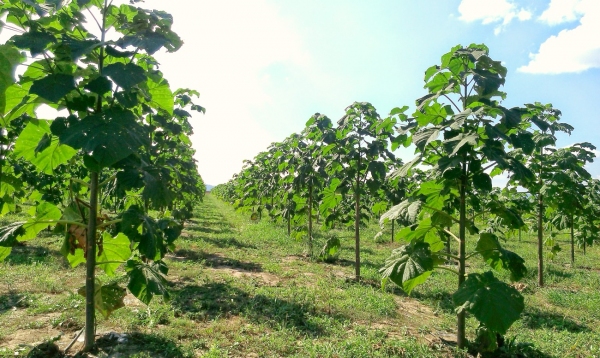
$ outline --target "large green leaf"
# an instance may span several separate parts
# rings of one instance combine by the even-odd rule
[[[501,334],[505,334],[508,329],[519,317],[524,308],[524,298],[516,289],[494,277],[493,273],[488,271],[482,274],[478,273],[473,273],[468,275],[467,279],[452,296],[454,304],[457,306],[457,311],[467,311],[473,314],[477,319],[480,322],[490,329]]]
[[[148,216],[136,206],[132,206],[122,214],[122,221],[120,225],[120,230],[131,240],[139,243],[138,250],[146,257],[152,260],[160,260],[166,254],[166,246],[163,233],[155,219]]]
[[[108,276],[114,276],[117,268],[123,263],[129,259],[131,255],[130,242],[128,238],[125,234],[121,233],[117,234],[113,239],[108,232],[103,232],[103,249],[97,260],[97,265],[102,269],[103,269]],[[112,262],[110,263],[102,264],[102,262]]]
[[[6,45],[0,45],[0,113],[4,113],[6,106],[6,91],[11,85],[15,83],[15,72],[17,65],[21,63],[24,59],[21,53],[14,46]]]
[[[148,90],[151,97],[150,106],[157,109],[161,109],[172,115],[174,106],[173,94],[171,91],[169,84],[165,79],[162,79],[157,83],[152,80],[147,81]]]
[[[525,276],[527,271],[524,259],[515,253],[511,251],[502,248],[497,237],[491,233],[481,233],[476,248],[477,252],[479,252],[484,260],[494,269],[498,271],[502,271],[505,270],[510,272],[511,280],[516,281],[520,280]]]
[[[8,256],[10,253],[12,249],[12,247],[6,247],[0,246],[0,262],[4,261]]]
[[[23,225],[26,222],[15,222],[7,225],[3,227],[0,227],[0,247],[11,247],[18,243],[18,237],[24,234],[25,232]]]
[[[108,167],[135,152],[148,142],[148,137],[145,129],[137,122],[134,114],[127,110],[111,109],[106,111],[101,115],[90,115],[81,120],[63,119],[63,125],[58,134],[61,142],[77,149],[82,149],[89,154],[103,167]],[[51,130],[55,131],[54,124]]]
[[[51,74],[41,79],[34,81],[30,89],[30,94],[35,94],[53,103],[57,103],[62,98],[70,92],[75,89],[75,81],[73,75],[59,74]]]
[[[96,278],[94,288],[94,307],[107,319],[112,312],[120,308],[125,307],[124,301],[123,301],[127,291],[124,288],[120,287],[114,282],[105,286]],[[79,288],[78,293],[82,296],[86,297],[86,286]]]
[[[109,76],[115,83],[121,87],[126,90],[130,89],[134,86],[146,80],[145,72],[143,68],[135,64],[131,63],[125,64],[119,62],[106,66],[103,70],[103,75]]]
[[[162,295],[166,300],[170,297],[165,276],[168,270],[164,262],[160,261],[155,262],[149,265],[139,261],[129,260],[126,267],[129,278],[128,288],[132,294],[146,304],[149,304],[154,295]]]
[[[35,57],[45,51],[46,46],[55,40],[54,36],[47,32],[36,31],[32,31],[19,35],[13,36],[11,39],[18,48],[25,49],[29,49],[31,53],[31,56]]]
[[[38,171],[48,174],[53,174],[55,169],[60,165],[66,163],[76,154],[76,150],[67,145],[60,144],[58,137],[49,137],[51,133],[49,121],[41,120],[31,120],[23,130],[19,136],[15,144],[14,152],[17,157],[21,157],[32,163]]]
[[[59,220],[62,215],[60,209],[51,203],[45,202],[41,202],[41,203],[30,209],[30,214],[34,217],[23,224],[23,227],[25,231],[18,239],[20,241],[26,241],[35,238],[38,233],[52,225],[52,222]]]
[[[401,287],[405,292],[410,293],[414,287],[424,282],[429,276],[434,268],[434,261],[428,243],[417,241],[412,241],[411,243],[394,250],[391,255],[386,261],[384,267],[379,270],[383,279],[388,278]]]

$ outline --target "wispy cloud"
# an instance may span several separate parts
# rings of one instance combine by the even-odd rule
[[[593,68],[600,68],[600,18],[600,7],[597,0],[552,0],[547,9],[540,15],[539,20],[549,25],[554,25],[579,20],[579,24],[575,28],[563,30],[556,35],[549,37],[540,47],[537,53],[530,55],[530,61],[527,65],[520,67],[519,71],[528,73],[541,74],[576,73]]]
[[[459,19],[466,22],[481,21],[483,25],[501,23],[495,27],[494,32],[497,36],[514,18],[524,21],[531,19],[532,15],[529,11],[523,8],[518,8],[516,4],[509,0],[462,0],[458,8],[460,15]]]

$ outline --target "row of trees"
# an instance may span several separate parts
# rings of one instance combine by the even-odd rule
[[[123,265],[129,291],[146,304],[156,295],[168,296],[165,278],[168,269],[163,259],[181,232],[183,221],[191,217],[193,206],[205,194],[205,186],[197,171],[190,139],[192,132],[190,111],[204,112],[204,108],[192,102],[197,91],[186,89],[172,90],[152,55],[162,49],[172,53],[181,47],[182,41],[171,29],[172,17],[165,12],[145,10],[129,4],[117,5],[105,0],[86,0],[50,2],[11,0],[0,4],[0,13],[6,19],[2,29],[16,32],[0,49],[0,211],[3,215],[20,211],[29,206],[27,221],[9,223],[0,229],[0,260],[4,260],[14,246],[33,238],[42,230],[49,227],[64,235],[63,253],[73,267],[86,263],[86,284],[80,291],[86,298],[85,350],[90,350],[94,344],[96,310],[106,316],[123,305],[125,290],[117,285],[124,272],[116,270]],[[57,111],[58,117],[49,120],[39,118],[35,112],[43,104]],[[102,283],[96,275],[97,268],[103,270],[110,279]]]
[[[430,67],[425,74],[425,87],[429,92],[416,101],[416,111],[410,116],[405,113],[409,107],[394,108],[388,117],[381,118],[370,103],[353,103],[334,128],[326,116],[318,114],[311,117],[302,133],[293,135],[246,162],[244,168],[229,182],[212,189],[215,194],[259,218],[265,210],[273,220],[287,221],[288,233],[291,226],[306,225],[301,234],[307,238],[308,250],[312,254],[313,221],[315,216],[326,229],[339,223],[352,225],[355,233],[356,279],[360,280],[360,227],[371,218],[380,216],[381,225],[398,223],[402,228],[394,236],[408,243],[394,251],[381,270],[384,281],[391,280],[408,292],[421,283],[437,268],[457,274],[457,290],[453,296],[458,315],[458,347],[465,347],[465,314],[470,311],[480,322],[477,335],[484,350],[495,350],[498,335],[502,335],[519,316],[524,307],[522,295],[511,286],[495,278],[492,271],[466,274],[466,259],[479,256],[494,270],[508,272],[511,280],[520,280],[526,273],[523,258],[500,245],[509,231],[526,229],[525,217],[535,217],[535,229],[538,235],[538,283],[543,286],[544,244],[556,249],[552,237],[544,238],[544,228],[569,229],[573,262],[575,239],[585,246],[598,238],[598,184],[583,167],[593,159],[595,147],[588,143],[576,144],[566,148],[557,148],[557,132],[571,133],[573,127],[560,121],[561,113],[550,105],[536,103],[508,109],[500,103],[507,95],[500,90],[508,70],[498,61],[491,60],[486,45],[457,46],[442,57],[441,64]],[[401,145],[415,148],[415,158],[405,164],[392,153]],[[492,177],[503,174],[509,178],[505,189],[493,188]],[[339,239],[331,238],[320,255],[332,254],[340,244]],[[477,241],[473,253],[465,252],[469,235]],[[455,252],[450,249],[453,241],[457,247]]]

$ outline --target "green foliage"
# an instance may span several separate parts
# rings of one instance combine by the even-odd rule
[[[487,328],[492,332],[496,332],[504,335],[508,329],[519,317],[524,308],[524,298],[516,289],[494,277],[492,273],[488,271],[482,274],[476,273],[469,274],[466,280],[452,296],[453,301],[457,308],[457,312],[466,311],[471,313]]]
[[[123,291],[113,284],[103,286],[93,278],[96,267],[104,270],[110,277],[122,274],[117,267],[126,262],[130,291],[147,304],[154,294],[168,295],[163,275],[168,271],[162,260],[181,231],[182,221],[189,218],[193,204],[204,196],[205,186],[197,171],[191,146],[190,111],[205,111],[191,99],[199,93],[188,89],[171,90],[152,55],[159,50],[176,51],[183,43],[171,29],[173,18],[165,12],[144,10],[129,4],[115,5],[106,1],[74,1],[47,6],[35,1],[6,1],[0,7],[8,23],[19,32],[0,47],[0,118],[3,128],[0,138],[0,215],[19,209],[22,202],[33,206],[27,222],[2,228],[0,260],[4,260],[16,242],[32,239],[43,229],[54,226],[65,235],[63,252],[72,266],[87,263],[87,300],[93,299],[97,310],[106,316],[122,305]],[[48,120],[36,118],[35,110],[42,104],[68,112],[68,116]],[[28,66],[23,75],[15,78],[15,68],[20,65]],[[160,211],[158,219],[148,215],[150,209]],[[93,313],[87,316],[87,326],[94,326]],[[86,337],[86,347],[93,343],[93,334]]]

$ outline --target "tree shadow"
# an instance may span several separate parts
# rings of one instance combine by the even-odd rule
[[[547,267],[546,272],[547,275],[549,276],[553,276],[565,279],[573,277],[573,273],[558,269],[556,269],[551,267]]]
[[[185,357],[184,353],[178,346],[176,342],[156,334],[150,334],[135,332],[120,334],[114,332],[110,332],[97,338],[95,348],[90,354],[82,353],[78,353],[73,357],[81,358],[104,357],[119,357],[140,356],[141,353],[145,353],[152,357],[172,357],[174,358]]]
[[[213,282],[202,286],[194,285],[185,286],[180,289],[174,289],[171,304],[176,310],[176,314],[178,313],[186,316],[190,319],[198,321],[207,321],[222,318],[228,318],[234,316],[242,316],[256,323],[279,327],[292,327],[311,337],[319,337],[325,335],[326,328],[310,319],[311,317],[324,315],[318,312],[314,306],[308,304],[293,302],[283,299],[269,297],[262,294],[252,295],[247,292],[226,283]]]
[[[336,260],[322,261],[326,264],[334,266],[340,266],[344,267],[353,266],[355,265],[355,261],[346,259],[334,259]],[[379,270],[380,266],[382,265],[376,265],[371,262],[372,261],[365,260],[361,260],[360,265],[361,263],[361,269],[362,267]]]
[[[442,310],[443,312],[453,314],[455,313],[455,306],[452,300],[452,294],[444,291],[428,292],[412,291],[410,296],[420,301],[431,301],[436,303],[438,308]]]
[[[28,245],[28,243],[21,243],[13,247],[9,256],[4,261],[12,265],[30,265],[35,262],[40,263],[45,263],[50,261],[53,259],[57,259],[57,261],[61,262],[63,267],[70,267],[64,258],[64,257],[60,251],[41,246],[36,246]]]
[[[542,311],[534,307],[527,307],[521,318],[524,326],[533,329],[547,329],[565,331],[572,333],[589,332],[592,330],[587,326],[574,321],[562,315]]]
[[[10,292],[0,295],[0,314],[12,309],[13,307],[20,308],[25,308],[30,307],[26,299],[26,295],[18,293],[15,291],[8,291]]]
[[[257,249],[256,245],[244,243],[234,238],[219,238],[215,239],[213,238],[209,238],[201,237],[202,240],[215,246],[221,248],[229,248],[233,247],[241,249]]]
[[[171,259],[179,260],[204,261],[206,266],[213,267],[225,266],[233,268],[237,268],[248,271],[258,272],[262,272],[262,266],[252,262],[246,262],[214,254],[207,253],[203,251],[196,251],[184,249],[179,249],[174,252],[176,256]]]
[[[347,251],[354,253],[355,249],[354,247],[347,246],[342,246],[340,250]],[[362,253],[369,254],[374,254],[374,251],[370,249],[366,248],[361,248],[360,251],[362,255]]]

